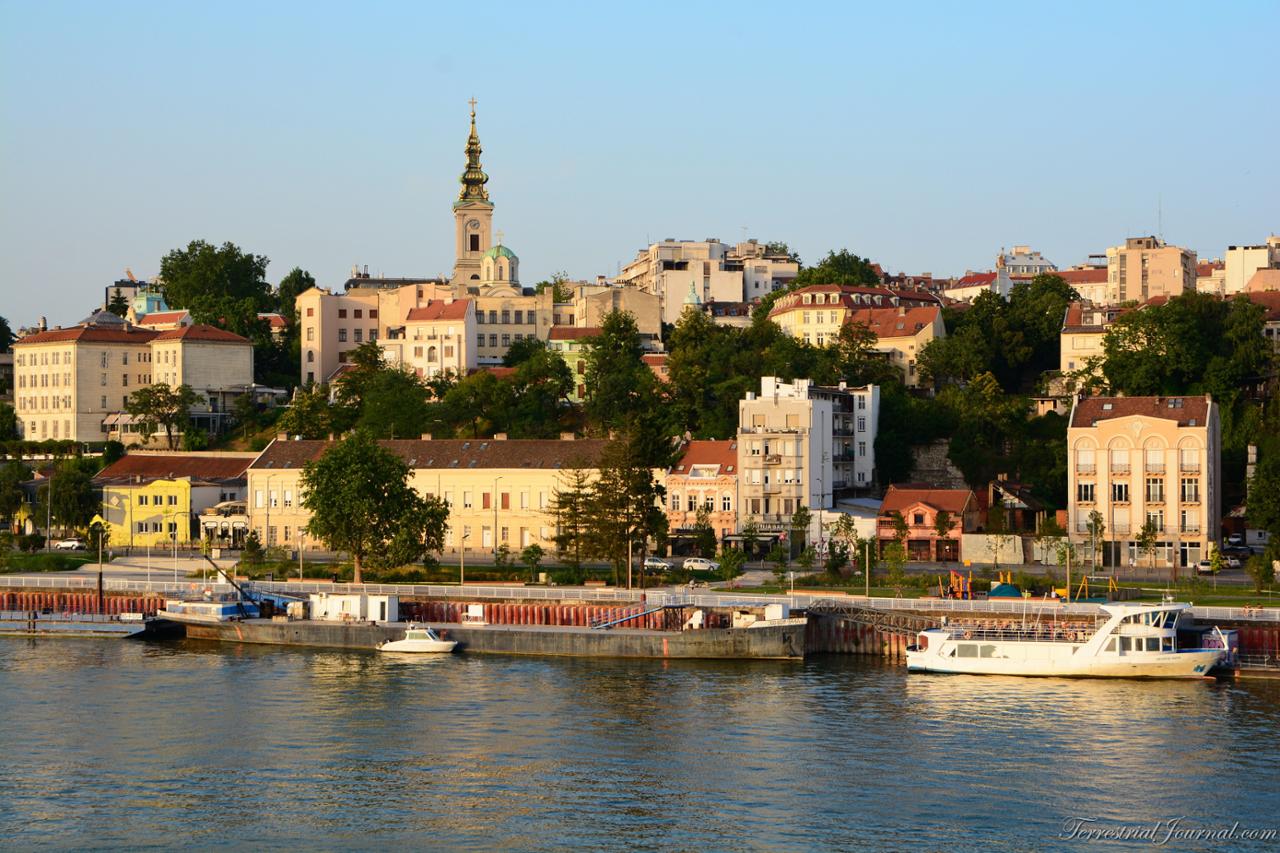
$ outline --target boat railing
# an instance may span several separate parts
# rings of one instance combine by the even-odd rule
[[[104,614],[70,611],[14,610],[1,610],[0,615],[0,621],[8,621],[67,622],[100,624],[121,622],[120,614]]]
[[[1036,625],[988,626],[964,626],[948,625],[949,638],[955,640],[984,640],[1030,642],[1085,642],[1095,634],[1101,624],[1071,623],[1041,623]]]

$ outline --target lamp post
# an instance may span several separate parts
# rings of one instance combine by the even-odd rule
[[[494,516],[493,537],[493,553],[496,559],[498,544],[498,508],[499,504],[498,483],[504,477],[500,475],[494,478],[493,505]]]
[[[465,553],[466,543],[469,538],[469,534],[464,532],[461,537],[460,558],[460,587],[465,586]]]

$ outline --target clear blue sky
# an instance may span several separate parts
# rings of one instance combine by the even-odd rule
[[[388,276],[446,273],[452,265],[452,202],[462,167],[469,97],[475,95],[497,225],[520,256],[526,284],[562,268],[577,278],[612,273],[650,239],[754,236],[787,242],[808,261],[842,245],[898,271],[952,274],[991,266],[999,247],[1028,242],[1065,267],[1130,235],[1155,232],[1160,203],[1165,237],[1210,257],[1280,230],[1276,40],[1280,3],[917,4],[515,4],[0,2],[0,313],[19,326],[45,313],[53,324],[78,321],[128,265],[141,277],[155,273],[163,253],[198,237],[268,255],[273,283],[298,264],[324,285],[339,285],[356,262]]]

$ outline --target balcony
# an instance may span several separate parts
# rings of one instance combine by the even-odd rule
[[[763,461],[765,465],[776,465],[781,464],[782,458],[780,454],[765,454],[763,457]]]
[[[1110,468],[1110,473],[1128,475],[1131,470],[1129,463],[1113,463]]]
[[[1096,473],[1096,463],[1077,463],[1076,468],[1076,473],[1079,475],[1092,475]]]
[[[1200,526],[1197,522],[1193,524],[1189,523],[1181,525],[1180,531],[1185,534],[1199,534],[1201,531]]]
[[[1165,474],[1165,465],[1162,461],[1157,463],[1147,463],[1145,466],[1145,472],[1148,474]]]
[[[1112,532],[1118,534],[1129,534],[1131,531],[1131,527],[1129,523],[1117,523],[1112,527]]]
[[[1198,461],[1184,461],[1179,462],[1179,470],[1183,473],[1199,473],[1200,469],[1200,465]]]
[[[777,483],[769,483],[763,485],[762,490],[764,494],[779,494],[782,489],[781,484]]]

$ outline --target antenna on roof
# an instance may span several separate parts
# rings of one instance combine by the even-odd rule
[[[1158,219],[1157,236],[1163,241],[1162,210],[1162,193],[1158,193],[1158,209],[1157,213]]]

